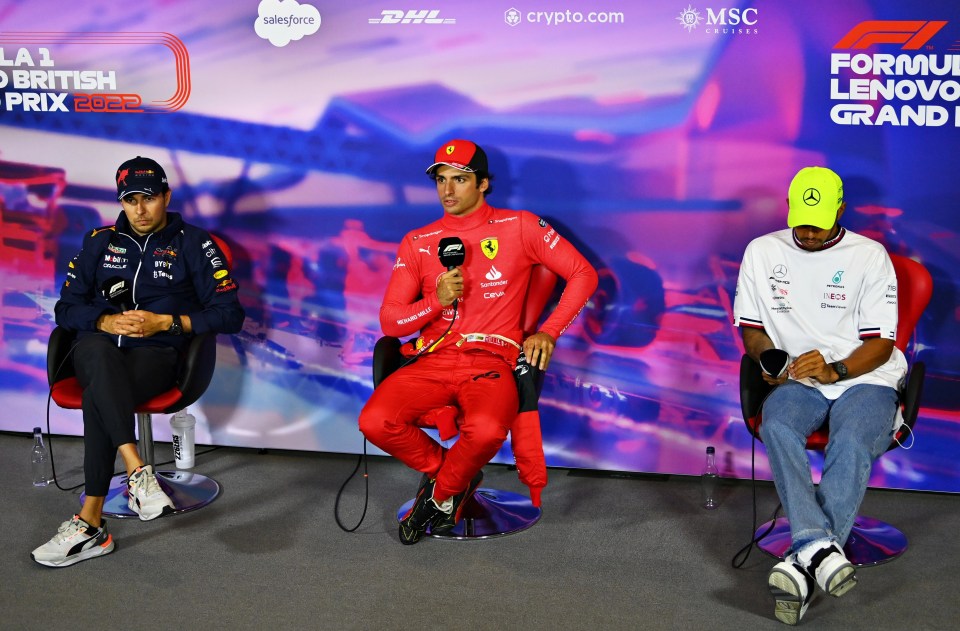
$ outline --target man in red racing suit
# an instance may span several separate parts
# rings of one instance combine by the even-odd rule
[[[413,506],[400,523],[401,543],[415,544],[430,525],[433,532],[453,528],[463,505],[479,483],[482,468],[500,449],[518,412],[518,395],[513,373],[521,348],[530,364],[546,369],[560,334],[571,324],[597,286],[597,273],[583,255],[543,220],[529,212],[495,209],[484,201],[491,188],[486,156],[480,147],[467,140],[451,140],[440,147],[427,173],[435,180],[439,198],[445,210],[442,218],[403,237],[380,313],[381,327],[386,335],[401,337],[421,332],[416,344],[416,360],[390,375],[375,391],[360,414],[360,430],[375,445],[424,475]],[[567,281],[558,306],[537,332],[523,341],[520,319],[533,267],[539,263]],[[448,451],[417,427],[418,420],[426,413],[453,403],[462,411],[459,439]],[[461,239],[464,263],[448,270],[437,255],[442,239],[448,245],[450,236]]]

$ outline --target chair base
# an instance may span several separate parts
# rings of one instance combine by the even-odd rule
[[[188,512],[208,505],[218,497],[221,487],[215,480],[206,476],[188,471],[160,471],[156,473],[158,484],[171,499],[174,505],[173,514]],[[140,517],[128,507],[127,474],[113,476],[102,513],[106,517],[121,519]],[[86,493],[80,496],[81,505],[85,501]]]
[[[843,549],[848,560],[855,566],[859,567],[879,565],[893,560],[902,554],[907,548],[907,539],[903,533],[888,523],[869,517],[857,516],[850,534]],[[792,543],[789,522],[785,517],[779,517],[773,528],[757,545],[761,550],[778,559],[783,560]],[[766,522],[757,529],[753,537],[758,537],[770,527],[770,522]]]
[[[481,487],[476,490],[470,502],[464,509],[464,516],[451,531],[441,534],[431,534],[429,527],[426,534],[435,538],[465,540],[482,539],[509,535],[528,529],[536,523],[542,515],[542,509],[533,505],[528,497],[512,492]],[[412,506],[415,500],[411,499],[398,509],[397,518],[399,522]]]

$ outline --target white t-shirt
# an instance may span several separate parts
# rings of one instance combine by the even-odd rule
[[[841,228],[840,234],[818,251],[805,251],[794,241],[792,228],[760,236],[747,246],[740,269],[734,306],[734,322],[736,326],[764,329],[777,348],[785,350],[793,360],[802,353],[818,348],[827,363],[845,359],[866,339],[876,337],[895,340],[898,317],[896,275],[888,254],[880,243]],[[823,384],[811,379],[802,381],[819,389],[826,398],[835,400],[849,387],[859,384],[885,385],[896,389],[907,369],[905,356],[895,347],[889,361],[869,373],[830,384]]]

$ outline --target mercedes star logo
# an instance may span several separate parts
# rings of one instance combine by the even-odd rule
[[[773,268],[773,273],[776,278],[781,279],[786,276],[787,272],[786,266],[782,264],[778,264]]]
[[[805,192],[804,190],[803,199],[804,203],[809,206],[814,206],[820,203],[820,194],[818,190],[814,188],[808,188]]]

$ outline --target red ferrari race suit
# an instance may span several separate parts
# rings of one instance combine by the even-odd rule
[[[543,220],[529,212],[496,209],[486,204],[465,217],[448,215],[403,237],[380,313],[381,328],[388,336],[403,337],[422,332],[416,346],[422,352],[414,362],[393,373],[377,387],[359,416],[360,429],[372,443],[414,469],[436,478],[434,497],[439,502],[465,489],[473,476],[499,451],[518,413],[518,394],[512,372],[523,342],[520,320],[533,266],[541,264],[567,281],[558,306],[539,329],[556,340],[577,316],[597,286],[597,273],[583,255]],[[447,271],[436,254],[441,238],[458,236],[465,244],[464,292],[456,307],[441,307],[437,294],[438,279]],[[460,438],[448,451],[416,426],[425,413],[452,403],[461,409]]]

